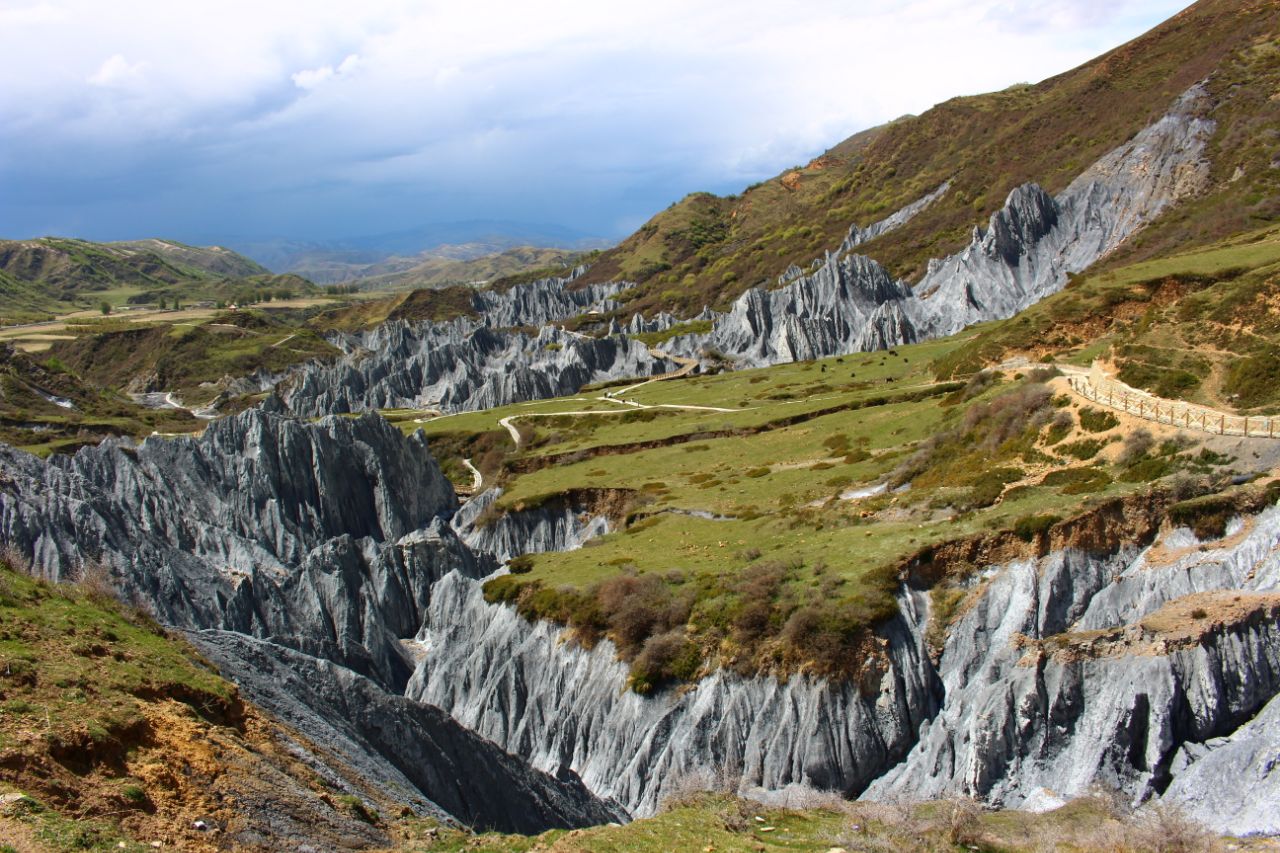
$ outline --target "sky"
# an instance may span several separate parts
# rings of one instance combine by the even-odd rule
[[[409,229],[429,223],[492,219],[555,225],[586,235],[619,239],[672,202],[695,190],[730,193],[810,159],[853,133],[947,99],[1052,77],[1140,34],[1185,6],[1187,0],[719,0],[651,0],[624,4],[601,0],[452,0],[357,0],[0,0],[0,236],[20,238],[54,234],[101,240],[162,236],[194,243],[252,239],[333,240]]]

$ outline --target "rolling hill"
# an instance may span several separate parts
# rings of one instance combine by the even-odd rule
[[[1280,126],[1280,106],[1272,97],[1280,80],[1280,48],[1274,43],[1280,12],[1274,3],[1251,0],[1204,0],[1139,38],[1073,70],[1033,85],[1018,85],[996,93],[949,100],[924,113],[856,134],[810,162],[727,198],[696,192],[661,212],[615,248],[604,252],[579,284],[622,279],[640,283],[627,302],[628,309],[693,314],[706,305],[722,310],[747,287],[770,286],[791,263],[802,267],[840,244],[853,222],[865,226],[950,181],[950,191],[902,228],[858,247],[899,277],[912,282],[924,273],[927,261],[959,250],[1015,187],[1032,180],[1055,194],[1093,162],[1160,116],[1179,93],[1204,80],[1216,129],[1209,146],[1210,186],[1198,199],[1166,217],[1115,256],[1116,262],[1152,257],[1184,246],[1208,243],[1274,221],[1280,214],[1276,191],[1280,183],[1274,137]]]
[[[319,292],[315,285],[297,276],[276,276],[258,264],[223,247],[198,248],[170,241],[154,239],[119,243],[96,243],[84,240],[47,237],[34,240],[0,241],[0,321],[7,323],[31,321],[105,303],[113,306],[159,301],[232,300],[263,291],[299,294]]]

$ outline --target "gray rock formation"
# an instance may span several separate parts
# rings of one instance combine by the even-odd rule
[[[623,377],[657,374],[675,369],[670,361],[653,356],[644,344],[624,337],[591,338],[546,325],[535,335],[493,329],[488,318],[483,322],[464,318],[444,324],[411,325],[403,322],[388,323],[358,338],[353,353],[331,365],[311,364],[294,376],[281,391],[291,410],[304,416],[388,408],[430,408],[448,412],[479,409],[575,393],[584,384]]]
[[[447,710],[458,720],[546,770],[568,764],[596,794],[615,798],[638,814],[646,813],[683,777],[723,776],[728,767],[744,788],[819,787],[881,799],[971,795],[1010,807],[1036,800],[1046,788],[1069,798],[1096,784],[1117,786],[1136,801],[1161,792],[1211,822],[1218,802],[1227,800],[1214,826],[1234,832],[1265,831],[1271,818],[1238,788],[1224,794],[1214,768],[1236,766],[1271,785],[1275,738],[1262,717],[1241,729],[1280,692],[1280,627],[1274,619],[1248,620],[1209,631],[1194,642],[1169,645],[1138,623],[1163,605],[1188,595],[1229,589],[1247,597],[1275,590],[1280,583],[1280,509],[1272,508],[1248,522],[1248,531],[1203,549],[1186,530],[1169,531],[1157,545],[1178,558],[1148,562],[1149,549],[1126,548],[1109,556],[1067,550],[1036,560],[987,567],[975,581],[974,599],[951,629],[937,664],[926,653],[927,598],[904,590],[901,616],[886,628],[888,667],[870,689],[807,679],[740,678],[720,672],[688,689],[643,698],[625,690],[627,671],[607,642],[588,650],[576,647],[553,624],[528,624],[509,607],[485,604],[478,582],[453,574],[439,581],[420,640],[429,648],[406,694]],[[1072,632],[1111,632],[1103,648],[1087,633],[1081,655],[1032,652],[1040,641],[1072,649]]]
[[[136,446],[118,439],[46,462],[8,448],[0,448],[0,462],[7,479],[0,497],[0,526],[5,540],[31,556],[36,571],[53,580],[73,576],[86,559],[111,566],[124,596],[146,602],[163,623],[188,628],[217,627],[276,639],[399,686],[412,668],[396,638],[412,635],[421,622],[432,581],[454,569],[477,576],[489,569],[456,540],[446,522],[457,500],[420,436],[406,439],[379,417],[329,418],[310,426],[257,409],[211,424],[201,438],[149,439]]]
[[[1271,700],[1255,718],[1227,736],[1184,745],[1171,762],[1170,771],[1175,777],[1161,799],[1177,806],[1194,819],[1220,833],[1280,835],[1280,815],[1275,807],[1280,801],[1280,696]]]
[[[903,614],[886,628],[894,665],[871,689],[797,677],[785,682],[770,678],[744,679],[720,671],[683,693],[669,691],[647,698],[626,690],[627,670],[607,640],[588,650],[564,643],[561,629],[547,623],[531,625],[509,607],[485,604],[479,583],[454,573],[436,584],[429,619],[418,639],[429,649],[405,695],[449,711],[458,721],[543,769],[570,766],[596,795],[616,800],[638,815],[651,813],[663,795],[680,787],[688,777],[721,773],[727,768],[746,785],[773,789],[800,782],[827,789],[858,791],[908,750],[922,721],[935,710],[936,682],[923,645],[923,596],[914,593],[903,598]]]
[[[1055,198],[1033,183],[1015,189],[984,231],[976,231],[968,249],[932,264],[914,291],[919,300],[909,312],[920,337],[946,336],[974,323],[1008,317],[1065,286],[1068,274],[1082,271],[1114,249],[1173,204],[1204,186],[1209,167],[1203,156],[1215,123],[1200,116],[1207,112],[1206,93],[1198,84],[1180,97],[1165,116],[1092,165]]]
[[[593,798],[573,773],[563,767],[555,777],[537,771],[462,727],[441,711],[389,693],[375,683],[341,666],[264,641],[231,632],[203,631],[188,635],[207,656],[235,678],[244,696],[311,740],[340,755],[364,777],[384,788],[398,788],[403,794],[419,791],[426,797],[413,803],[424,813],[479,829],[535,834],[550,828],[565,828],[604,823],[625,817],[622,810]]]
[[[502,489],[494,488],[473,497],[453,516],[452,525],[459,538],[475,551],[492,556],[500,562],[505,562],[518,555],[573,550],[582,546],[586,541],[609,532],[610,526],[608,519],[602,516],[593,516],[573,506],[556,505],[523,512],[507,512],[491,519],[484,512],[502,496]]]
[[[31,557],[35,571],[53,580],[73,576],[87,559],[108,566],[122,595],[148,607],[161,622],[190,630],[218,629],[222,634],[201,634],[203,645],[227,665],[227,674],[268,706],[311,730],[348,744],[346,762],[357,765],[359,749],[368,748],[369,783],[382,786],[390,799],[414,796],[470,824],[530,830],[597,822],[614,813],[593,799],[568,773],[556,779],[535,773],[441,715],[413,708],[399,696],[416,663],[411,639],[424,620],[434,581],[449,572],[478,577],[494,569],[492,558],[474,556],[448,526],[457,500],[419,434],[407,437],[378,416],[329,417],[312,424],[281,417],[268,406],[211,424],[200,438],[150,439],[136,446],[117,440],[46,461],[0,446],[0,537]],[[406,779],[414,784],[396,792],[393,785]],[[381,773],[389,763],[400,775]]]
[[[1002,209],[993,214],[986,229],[975,229],[971,245],[957,254],[931,262],[925,277],[913,288],[894,280],[875,261],[854,255],[849,250],[909,219],[946,191],[946,185],[865,231],[853,228],[840,251],[826,255],[807,274],[793,268],[779,280],[786,285],[773,290],[755,289],[742,295],[729,312],[717,319],[711,334],[683,336],[665,346],[669,352],[689,356],[709,347],[734,358],[739,366],[753,366],[888,347],[951,334],[975,323],[1008,317],[1065,286],[1068,274],[1081,271],[1115,249],[1172,204],[1204,185],[1209,169],[1202,157],[1215,123],[1200,117],[1206,110],[1204,90],[1197,85],[1179,98],[1165,116],[1092,165],[1055,198],[1033,183],[1014,188]]]
[[[1194,576],[1197,587],[1255,592],[1273,587],[1280,576],[1280,561],[1269,557],[1260,578],[1246,579],[1223,569],[1280,542],[1280,514],[1271,509],[1249,541],[1219,554],[1192,553],[1170,566],[1148,566],[1141,555],[1099,560],[1072,551],[1005,567],[989,580],[982,596],[953,626],[939,665],[947,696],[942,713],[921,730],[920,742],[905,762],[870,787],[867,798],[926,798],[961,794],[1016,808],[1041,787],[1070,797],[1097,783],[1117,787],[1138,801],[1158,792],[1168,783],[1177,748],[1229,733],[1280,691],[1280,625],[1267,621],[1213,634],[1185,647],[1169,646],[1162,653],[1159,638],[1147,640],[1136,625],[1123,632],[1126,642],[1090,648],[1085,634],[1078,654],[1027,653],[1025,642],[1073,631],[1132,626],[1148,612],[1149,600],[1138,591],[1149,582],[1167,581],[1169,599],[1178,597],[1179,577]],[[1094,610],[1095,601],[1114,613],[1109,619]]]

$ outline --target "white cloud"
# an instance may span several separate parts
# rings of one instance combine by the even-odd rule
[[[586,0],[473,0],[466,4],[436,0],[188,0],[51,0],[0,12],[0,149],[32,151],[50,176],[102,162],[102,180],[135,187],[140,197],[154,188],[157,158],[174,163],[168,181],[190,183],[203,199],[234,192],[242,204],[270,193],[322,185],[368,194],[399,192],[497,205],[504,199],[547,211],[596,210],[610,223],[642,215],[656,192],[670,198],[703,186],[730,188],[801,161],[857,130],[951,97],[1049,77],[1135,35],[1182,5],[1178,0],[906,0],[891,4],[822,0],[780,4],[773,0],[650,0],[636,5]],[[146,179],[131,180],[130,162],[148,158]],[[58,18],[34,39],[28,27]],[[94,156],[108,147],[124,153],[118,158]]]
[[[291,79],[298,88],[308,90],[313,89],[331,79],[351,72],[361,63],[358,54],[350,54],[339,63],[336,69],[329,64],[312,69],[305,69],[291,75]]]
[[[86,78],[86,82],[94,86],[105,87],[121,86],[140,79],[143,75],[146,66],[145,62],[131,63],[121,54],[114,54],[103,62],[93,74]]]
[[[22,6],[11,8],[0,8],[0,28],[41,25],[58,23],[65,20],[67,16],[65,11],[49,3],[41,3],[33,6]]]

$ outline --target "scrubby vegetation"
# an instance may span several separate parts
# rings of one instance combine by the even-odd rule
[[[1087,166],[1160,116],[1177,95],[1206,78],[1219,124],[1210,155],[1215,177],[1212,190],[1164,217],[1120,252],[1114,263],[1186,250],[1276,220],[1276,179],[1266,142],[1274,123],[1274,108],[1267,99],[1277,86],[1274,56],[1254,41],[1275,27],[1275,11],[1265,5],[1199,4],[1180,19],[1075,70],[1039,83],[940,103],[919,117],[907,117],[856,135],[809,162],[727,198],[695,192],[661,212],[620,245],[603,253],[582,281],[630,280],[640,284],[625,297],[629,311],[677,310],[689,317],[706,305],[723,309],[748,286],[771,286],[790,264],[806,269],[816,257],[839,246],[851,222],[866,226],[951,180],[951,191],[905,226],[861,248],[901,278],[915,281],[930,259],[961,249],[1015,187],[1032,180],[1057,193]],[[1002,360],[984,356],[954,375]]]
[[[628,507],[612,506],[616,530],[578,551],[521,556],[510,574],[486,584],[488,600],[513,604],[525,617],[567,624],[578,641],[591,645],[608,637],[631,668],[631,687],[643,693],[699,677],[714,667],[728,667],[742,672],[817,673],[856,678],[873,659],[877,630],[898,611],[895,596],[903,580],[942,585],[940,604],[957,607],[968,568],[949,560],[931,569],[946,543],[990,536],[1002,548],[1038,553],[1071,519],[1179,471],[1191,478],[1217,477],[1230,458],[1187,441],[1158,441],[1141,430],[1125,433],[1111,413],[1081,405],[1051,386],[1052,373],[1036,369],[1013,381],[988,371],[958,383],[918,387],[928,354],[964,345],[964,337],[915,347],[715,376],[690,377],[638,387],[632,394],[644,404],[694,399],[717,406],[747,397],[753,405],[723,413],[648,409],[623,418],[610,406],[598,415],[529,418],[522,448],[507,447],[497,474],[506,492],[489,512],[526,512],[550,505],[599,514],[594,494],[628,494]],[[446,418],[433,446],[448,453],[464,453],[461,435],[503,435],[491,426],[508,413],[553,413],[556,401]],[[1195,497],[1216,486],[1179,481],[1180,499]],[[901,384],[905,391],[888,395],[879,388]],[[837,385],[836,369],[854,375]],[[565,401],[575,411],[594,402]]]
[[[834,794],[806,789],[789,793],[786,808],[765,805],[725,792],[735,781],[690,777],[655,815],[626,824],[575,831],[554,830],[535,837],[488,834],[477,836],[430,821],[406,821],[401,828],[405,848],[460,853],[466,850],[563,853],[654,853],[673,850],[729,851],[792,850],[906,851],[925,853],[960,850],[1014,851],[1029,850],[1107,850],[1116,853],[1187,853],[1217,849],[1221,841],[1171,807],[1152,804],[1134,811],[1103,790],[1046,813],[990,810],[975,801],[962,799],[920,803],[883,804],[846,801]],[[1265,850],[1266,840],[1231,840],[1235,849]]]

